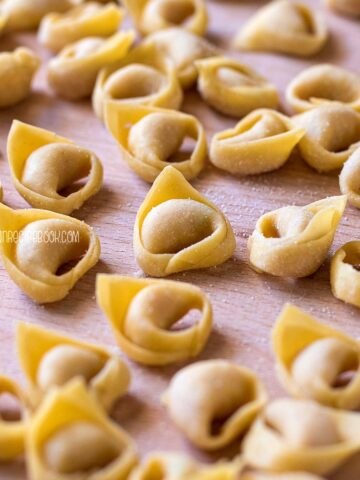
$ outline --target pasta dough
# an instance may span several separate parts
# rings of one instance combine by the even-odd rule
[[[187,438],[198,447],[207,450],[214,450],[224,447],[244,433],[264,406],[267,400],[267,394],[261,383],[252,371],[232,363],[222,360],[208,360],[185,367],[173,377],[168,388],[163,397],[163,401],[168,410],[170,417]]]
[[[337,250],[331,261],[331,283],[332,291],[335,297],[348,303],[360,307],[360,273],[359,269],[360,259],[360,241],[353,241],[347,243]]]
[[[4,266],[12,279],[30,298],[39,303],[48,303],[58,301],[64,298],[83,275],[98,262],[100,254],[100,242],[93,230],[86,223],[70,217],[43,210],[27,209],[15,211],[0,203],[0,251]]]
[[[306,132],[301,128],[294,127],[289,118],[275,111],[266,109],[260,109],[249,114],[233,128],[217,133],[212,139],[210,151],[210,160],[216,166],[233,174],[247,175],[265,173],[279,168],[286,162],[295,146]]]
[[[302,112],[314,108],[323,103],[336,102],[342,103],[360,112],[360,76],[350,71],[331,64],[319,64],[310,67],[302,72],[291,81],[286,90],[286,100],[295,112]]]
[[[71,100],[77,100],[91,96],[96,82],[96,77],[100,70],[110,64],[120,60],[126,55],[134,40],[135,36],[135,32],[130,31],[126,32],[119,32],[106,39],[99,37],[88,37],[78,41],[64,48],[55,58],[51,59],[48,65],[47,74],[48,81],[53,90],[61,97]]]
[[[138,263],[146,274],[156,277],[161,277],[186,270],[205,268],[221,264],[231,257],[235,249],[236,243],[231,225],[222,212],[211,202],[198,193],[186,180],[180,172],[171,166],[167,166],[159,175],[147,195],[137,214],[134,232],[134,252]]]
[[[327,5],[331,8],[343,14],[349,15],[352,16],[360,16],[360,4],[359,0],[326,0]]]
[[[321,172],[325,172],[340,168],[344,164],[355,149],[360,146],[360,114],[345,105],[336,103],[330,104],[322,105],[314,109],[293,117],[292,121],[294,125],[305,130],[306,133],[299,143],[299,148],[303,158],[311,167]]]
[[[207,144],[205,130],[196,117],[180,112],[139,105],[124,105],[113,102],[109,102],[106,107],[105,114],[105,122],[108,129],[112,134],[119,145],[122,157],[135,172],[146,181],[153,182],[166,166],[171,165],[178,170],[189,180],[195,178],[204,167],[207,157]],[[190,146],[190,141],[196,144]]]
[[[18,323],[16,335],[17,348],[22,368],[25,374],[30,388],[32,402],[35,407],[46,393],[51,389],[62,386],[76,377],[83,378],[91,392],[103,407],[110,411],[115,401],[127,392],[130,381],[130,372],[125,363],[118,357],[110,353],[106,348],[73,339],[61,334],[31,324],[23,323]]]
[[[237,117],[241,117],[260,107],[277,108],[279,101],[278,92],[274,86],[247,66],[233,59],[224,57],[214,57],[196,61],[195,64],[199,72],[198,87],[200,94],[205,101],[207,103],[216,110],[226,115]]]
[[[124,11],[113,3],[106,5],[102,5],[96,2],[87,2],[72,9],[65,13],[50,13],[42,20],[38,34],[38,39],[41,44],[53,51],[58,52],[68,45],[87,37],[108,37],[116,33],[122,20],[124,15]]]
[[[312,400],[331,407],[354,410],[360,408],[360,344],[351,338],[325,325],[318,322],[308,315],[292,305],[286,305],[277,320],[272,333],[273,347],[276,356],[277,370],[280,380],[291,395],[301,398]]]
[[[50,392],[33,418],[29,428],[28,439],[28,465],[30,480],[56,480],[94,478],[110,480],[125,480],[137,461],[137,456],[134,442],[120,426],[108,418],[93,397],[87,393],[84,383],[78,380],[71,382],[64,387]]]
[[[286,0],[275,0],[259,10],[254,16],[240,31],[237,35],[234,41],[235,47],[248,50],[254,50],[273,51],[300,56],[310,56],[320,51],[326,43],[328,36],[327,27],[321,15],[311,10],[307,5],[300,3],[293,3]]]
[[[342,170],[339,178],[340,188],[341,192],[347,196],[349,203],[357,208],[360,208],[360,140],[358,143],[358,148],[354,151],[350,157],[346,162]]]
[[[118,343],[123,351],[132,359],[140,363],[148,365],[163,365],[181,361],[197,356],[204,348],[212,328],[212,310],[210,302],[204,293],[198,288],[190,284],[162,280],[136,279],[114,275],[98,275],[96,292],[98,304],[107,316],[114,331]],[[201,314],[201,318],[192,325],[177,332],[171,329],[192,310],[198,310]]]
[[[87,199],[96,194],[101,189],[103,178],[103,170],[101,162],[95,154],[88,150],[77,145],[70,141],[51,132],[15,120],[9,134],[7,147],[9,163],[14,184],[17,190],[33,207],[45,209],[64,214],[70,214],[75,210],[81,207]],[[82,186],[76,183],[86,178],[86,183]]]
[[[266,214],[259,219],[253,233],[249,239],[248,246],[251,264],[256,270],[276,276],[289,277],[307,277],[316,271],[324,261],[335,236],[337,226],[341,218],[346,205],[346,196],[339,196],[326,198],[303,207],[293,206],[284,207]]]

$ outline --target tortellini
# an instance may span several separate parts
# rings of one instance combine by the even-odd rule
[[[69,100],[77,100],[91,96],[96,82],[97,75],[101,69],[110,64],[120,60],[126,55],[133,42],[135,34],[132,30],[127,32],[119,32],[107,39],[99,37],[88,37],[78,41],[66,47],[54,58],[50,60],[47,70],[47,75],[48,81],[53,90],[60,96]]]
[[[100,255],[100,242],[93,229],[83,222],[73,218],[44,210],[31,209],[13,210],[0,203],[0,252],[4,266],[12,280],[32,299],[38,303],[48,303],[58,301],[64,298],[84,274],[97,263]]]
[[[319,477],[308,473],[292,472],[282,473],[284,472],[278,473],[273,473],[254,471],[249,470],[240,476],[239,480],[325,480]],[[202,479],[206,480],[206,478]]]
[[[105,122],[108,129],[117,141],[121,151],[122,157],[135,172],[146,181],[153,182],[166,166],[171,165],[178,170],[189,180],[195,178],[205,166],[207,155],[207,144],[205,130],[196,117],[180,112],[146,106],[134,105],[124,105],[109,101],[105,110]],[[195,145],[190,145],[190,142],[195,142]]]
[[[178,110],[184,97],[173,63],[163,56],[154,44],[143,44],[131,51],[123,60],[105,68],[100,71],[93,94],[93,107],[98,117],[103,118],[106,101],[112,100],[119,103],[147,105]]]
[[[286,305],[278,318],[273,331],[273,348],[275,352],[279,377],[289,393],[297,397],[312,400],[331,407],[354,410],[360,408],[360,344],[351,338],[329,327],[314,320],[313,318],[292,305]]]
[[[94,398],[87,393],[84,383],[76,379],[60,389],[56,389],[47,396],[30,423],[28,435],[28,445],[27,460],[30,480],[54,480],[103,478],[107,480],[125,480],[137,461],[137,455],[134,443],[127,433],[117,424],[108,418]]]
[[[32,404],[36,407],[43,397],[52,389],[56,387],[61,387],[76,377],[81,377],[87,384],[90,391],[104,408],[110,411],[115,401],[127,392],[130,381],[130,372],[125,363],[118,357],[112,354],[106,349],[102,347],[73,339],[61,334],[28,323],[19,323],[16,331],[17,349],[21,365],[28,381]]]
[[[198,89],[203,99],[216,110],[226,115],[237,117],[242,117],[254,110],[262,107],[277,108],[279,101],[278,92],[274,86],[247,66],[231,58],[219,57],[208,58],[194,62],[199,72],[198,85]]]
[[[235,249],[236,244],[234,234],[230,223],[221,211],[211,202],[205,198],[189,184],[181,173],[171,166],[167,166],[157,178],[147,195],[137,214],[134,232],[134,239],[133,243],[136,260],[146,274],[156,277],[162,277],[175,273],[187,270],[205,268],[221,264],[231,257]]]
[[[20,47],[12,52],[4,52],[0,53],[0,76],[1,80],[0,87],[0,108],[6,108],[15,105],[28,97],[30,93],[33,78],[41,63],[40,59],[31,49]]]
[[[163,401],[166,406],[171,418],[178,427],[191,442],[200,448],[208,450],[214,450],[224,447],[243,434],[251,424],[264,406],[267,400],[267,395],[264,387],[253,372],[241,366],[222,360],[208,360],[188,366],[179,371],[172,379],[168,388],[163,397]]]
[[[343,214],[346,204],[346,196],[339,196],[326,198],[303,207],[295,206],[288,206],[265,214],[257,222],[256,227],[248,242],[248,246],[251,264],[258,271],[281,277],[307,277],[316,271],[324,261],[332,244],[336,231],[337,226]]]
[[[86,200],[98,192],[102,186],[103,176],[103,168],[101,162],[95,154],[88,150],[79,146],[72,142],[49,131],[20,122],[14,121],[9,134],[7,147],[9,163],[14,184],[17,190],[28,202],[31,206],[69,215],[76,209],[80,208]],[[86,182],[83,186],[76,183],[86,178]]]
[[[348,201],[350,204],[357,208],[360,208],[360,140],[358,143],[358,147],[346,162],[343,168],[339,177],[340,189],[343,194],[347,195]]]
[[[102,5],[96,2],[87,2],[76,7],[65,13],[51,13],[45,16],[41,23],[38,34],[38,39],[41,44],[53,51],[58,52],[68,45],[87,37],[108,37],[116,33],[123,18],[124,14],[123,10],[113,3],[106,5]]]
[[[289,399],[278,399],[268,405],[250,430],[244,441],[243,450],[245,460],[250,466],[267,470],[272,472],[303,471],[320,475],[327,475],[344,464],[344,462],[360,451],[360,414],[333,409],[319,405],[314,402]]]
[[[327,41],[328,34],[326,25],[321,15],[311,10],[307,5],[300,3],[293,3],[286,0],[274,0],[257,12],[254,16],[240,31],[237,35],[234,41],[234,45],[238,48],[249,50],[272,51],[301,56],[309,56],[314,54],[321,50]]]
[[[332,291],[335,297],[345,302],[356,306],[360,308],[360,241],[353,241],[347,243],[338,249],[331,261],[331,285]]]
[[[321,172],[325,172],[340,168],[356,148],[360,147],[360,114],[347,106],[337,103],[333,103],[319,106],[311,110],[307,111],[292,118],[292,123],[296,126],[303,129],[307,132],[299,142],[299,148],[303,158],[310,166]]]
[[[359,0],[326,0],[327,5],[331,8],[343,14],[349,15],[352,16],[360,16],[360,4]]]
[[[286,162],[294,148],[306,132],[301,128],[294,127],[288,117],[270,109],[260,109],[249,114],[233,128],[217,133],[212,139],[210,151],[210,161],[216,166],[233,174],[246,175],[265,173],[279,168]]]
[[[296,113],[302,112],[314,108],[323,103],[336,102],[342,103],[360,112],[360,75],[354,73],[350,71],[331,64],[319,64],[310,67],[302,72],[291,81],[286,90],[286,100]]]
[[[99,275],[97,279],[97,286],[96,290],[98,303],[108,318],[114,331],[118,343],[121,348],[131,359],[146,365],[164,365],[189,359],[196,356],[203,350],[212,328],[212,308],[207,296],[198,288],[190,284],[162,280],[136,279],[114,275]],[[177,332],[171,329],[192,310],[200,311],[201,318],[193,324]]]
[[[208,15],[205,0],[123,0],[124,5],[130,14],[138,30],[145,35],[161,30],[172,27],[181,27],[197,35],[203,35],[207,29],[208,19]]]

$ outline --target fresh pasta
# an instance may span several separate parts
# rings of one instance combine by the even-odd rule
[[[236,244],[234,235],[231,225],[222,212],[189,184],[181,173],[171,166],[167,166],[157,178],[147,195],[137,214],[134,231],[134,239],[133,243],[136,260],[146,274],[157,277],[162,277],[175,273],[187,270],[206,268],[221,264],[231,257],[235,249]],[[192,229],[186,228],[191,223]]]
[[[251,264],[257,271],[284,277],[307,277],[316,271],[324,261],[332,244],[336,231],[337,226],[343,214],[346,204],[346,195],[326,198],[303,207],[293,206],[284,207],[265,214],[258,220],[254,231],[249,239],[248,246]]]
[[[347,243],[338,249],[332,259],[330,274],[332,291],[335,297],[347,303],[351,304],[360,308],[360,272],[359,268],[360,262],[360,241],[353,241]]]
[[[357,0],[325,0],[327,5],[331,8],[340,13],[343,14],[351,16],[360,16],[360,2]]]
[[[357,148],[351,155],[344,165],[344,166],[339,177],[340,191],[345,195],[347,195],[348,201],[350,204],[357,208],[360,208],[360,140],[359,140]]]

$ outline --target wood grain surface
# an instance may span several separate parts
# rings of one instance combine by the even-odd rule
[[[295,153],[284,167],[274,173],[246,178],[237,178],[224,173],[209,165],[194,183],[195,187],[219,206],[229,218],[236,234],[237,248],[233,258],[223,265],[206,270],[175,275],[171,278],[196,284],[209,293],[214,309],[214,329],[207,346],[199,359],[225,358],[253,368],[265,382],[272,397],[285,394],[276,380],[269,336],[271,328],[284,303],[291,302],[313,314],[318,318],[360,338],[360,319],[359,310],[336,300],[330,290],[328,260],[313,277],[299,280],[281,279],[255,273],[249,266],[246,245],[257,219],[267,211],[291,204],[304,205],[327,196],[339,194],[338,173],[319,175],[308,167]],[[6,158],[6,139],[12,120],[17,119],[57,132],[96,152],[105,164],[104,188],[75,215],[94,226],[101,240],[102,248],[101,261],[76,286],[65,300],[48,306],[36,306],[12,282],[4,269],[0,267],[0,372],[23,381],[17,360],[14,339],[15,325],[21,319],[91,341],[102,343],[118,352],[108,323],[96,303],[94,292],[96,274],[100,272],[115,273],[139,277],[143,275],[136,263],[132,249],[132,232],[136,213],[149,188],[121,159],[118,149],[110,135],[93,113],[90,102],[71,103],[57,99],[47,87],[45,72],[49,54],[37,46],[34,34],[21,34],[0,39],[1,49],[8,50],[20,45],[29,45],[41,53],[45,64],[35,80],[35,90],[29,99],[16,107],[0,112],[0,176],[4,189],[4,202],[14,208],[24,208],[26,204],[13,187]],[[136,440],[142,455],[152,450],[179,450],[188,452],[205,461],[238,451],[238,445],[215,456],[208,456],[191,447],[171,422],[160,402],[160,397],[171,377],[182,365],[163,368],[145,368],[129,361],[133,376],[130,392],[116,407],[114,417]],[[230,52],[235,56],[271,80],[279,89],[283,97],[285,87],[296,74],[314,63],[327,62],[350,68],[360,74],[360,23],[328,11],[320,0],[302,0],[323,12],[330,30],[330,40],[322,52],[307,60],[273,54]],[[208,0],[210,19],[208,38],[228,51],[231,39],[239,27],[266,1]],[[217,114],[205,105],[194,90],[187,93],[183,109],[198,116],[206,128],[209,140],[215,132],[234,125],[235,121]],[[347,241],[360,239],[360,211],[348,206],[338,230],[331,252]],[[24,465],[20,462],[14,465],[0,465],[0,479],[25,479]],[[285,113],[288,107],[282,102]]]

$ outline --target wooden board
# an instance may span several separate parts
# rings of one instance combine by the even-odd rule
[[[285,302],[292,302],[325,321],[355,336],[360,337],[360,319],[359,310],[336,300],[330,292],[328,262],[312,277],[300,280],[281,279],[255,273],[249,266],[246,245],[258,217],[267,211],[290,204],[304,205],[327,196],[339,194],[337,174],[319,175],[305,165],[295,154],[282,169],[273,173],[244,179],[232,177],[209,166],[193,184],[218,205],[228,216],[236,232],[237,248],[233,259],[219,267],[176,275],[173,279],[191,282],[203,288],[210,295],[214,309],[214,330],[205,350],[199,359],[224,358],[238,362],[254,369],[264,380],[272,396],[284,394],[274,375],[274,366],[269,341],[269,334],[274,321]],[[0,267],[0,368],[2,373],[21,379],[14,343],[14,328],[20,319],[56,329],[89,341],[101,342],[118,351],[106,319],[95,303],[94,289],[96,274],[100,272],[142,276],[132,253],[132,231],[136,213],[149,187],[122,162],[114,141],[93,113],[89,102],[72,104],[55,98],[46,86],[45,66],[36,78],[34,95],[19,106],[0,113],[0,177],[4,185],[5,203],[14,208],[27,206],[12,186],[6,156],[6,138],[12,120],[17,119],[56,131],[95,151],[105,164],[105,182],[102,191],[87,203],[76,215],[95,227],[101,239],[102,249],[101,261],[77,285],[64,301],[46,306],[35,306],[12,282],[4,269]],[[214,458],[192,448],[169,420],[160,402],[160,396],[179,366],[164,368],[144,368],[129,361],[133,375],[133,382],[128,396],[119,402],[114,417],[135,437],[142,455],[151,450],[180,450],[188,452],[203,460]],[[287,83],[305,67],[321,62],[328,62],[350,68],[360,74],[360,23],[327,11],[320,0],[302,0],[324,12],[331,34],[330,42],[318,56],[307,60],[269,54],[233,53],[236,57],[247,63],[273,82],[283,94]],[[211,18],[208,38],[226,48],[237,30],[265,1],[208,0]],[[186,95],[184,110],[195,114],[203,121],[210,139],[215,132],[235,124],[234,120],[220,116],[202,103],[195,91]],[[360,212],[349,206],[338,229],[332,251],[348,240],[360,239]],[[36,46],[33,35],[23,34],[0,40],[1,49],[6,50],[21,44]],[[1,465],[0,479],[24,479],[24,473],[21,465]],[[50,55],[35,46],[46,60]],[[231,452],[238,452],[236,444]]]

